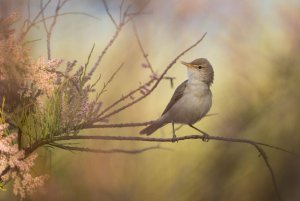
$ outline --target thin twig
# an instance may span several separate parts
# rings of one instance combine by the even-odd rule
[[[140,39],[136,26],[136,25],[133,19],[131,19],[131,20],[133,26],[134,34],[139,46],[140,50],[141,51],[146,62],[147,68],[149,68],[152,74],[155,74],[154,70],[150,61],[148,57],[149,57],[149,54],[145,52],[145,50]],[[165,76],[164,79],[166,79],[170,81],[171,88],[173,88],[173,79],[174,81],[175,77],[169,77]]]
[[[63,5],[67,2],[66,0],[61,3],[61,0],[58,0],[58,2],[55,10],[55,14],[53,18],[52,23],[50,25],[49,29],[47,33],[47,46],[48,60],[52,59],[51,58],[51,42],[52,32],[55,25],[57,21],[57,18],[59,14],[59,11]]]
[[[91,50],[89,54],[86,62],[83,69],[83,72],[82,72],[80,80],[81,80],[81,83],[84,83],[82,81],[84,80],[82,79],[86,77],[86,71],[89,64],[90,60],[91,57],[95,47],[95,43],[94,43]]]
[[[43,22],[43,20],[47,20],[57,17],[68,15],[81,15],[85,16],[90,17],[92,18],[100,21],[101,20],[100,18],[95,16],[88,13],[82,12],[64,12],[66,13],[61,13],[56,16],[56,15],[46,17],[42,20],[40,20],[36,21],[33,25],[35,25],[39,23]]]
[[[150,61],[148,58],[149,55],[145,52],[145,49],[144,49],[138,33],[136,26],[134,21],[132,19],[131,23],[132,22],[133,29],[135,37],[138,43],[140,50],[142,53],[145,60],[147,64],[147,68],[149,68],[153,75],[154,73],[154,71]]]
[[[258,145],[264,146],[269,148],[274,149],[290,154],[300,158],[300,154],[297,153],[283,148],[277,146],[271,145],[265,143],[257,142],[257,146]]]
[[[26,20],[30,21],[31,17],[31,13],[30,0],[27,0],[27,9],[28,19]]]
[[[31,19],[25,20],[30,22],[29,23],[26,27],[25,29],[25,26],[27,24],[24,24],[22,30],[23,28],[23,30],[20,37],[20,41],[22,41],[29,31],[35,24],[35,23],[47,7],[50,4],[51,0],[48,0],[46,4],[42,7],[38,13],[32,21],[33,22],[28,21]]]
[[[96,98],[97,102],[99,98],[106,90],[106,89],[110,84],[113,80],[114,78],[118,73],[124,65],[124,63],[121,63],[119,67],[115,70],[107,82],[105,82],[101,91],[97,94]]]
[[[128,6],[128,7],[124,13],[123,22],[125,24],[126,24],[131,20],[133,19],[131,18],[138,16],[142,14],[146,14],[142,12],[144,11],[144,10],[150,2],[152,0],[149,0],[145,1],[143,5],[142,5],[138,11],[130,13],[128,13],[129,11],[130,6]]]
[[[145,87],[149,86],[156,80],[158,79],[155,78],[151,78],[149,81],[135,89],[129,92],[128,94],[124,95],[119,99],[110,105],[100,113],[97,117],[97,118],[101,117],[101,116],[112,108],[114,107],[123,101],[131,97],[137,92],[144,88]],[[95,122],[99,119],[95,119],[94,122]]]
[[[116,30],[112,38],[111,39],[102,51],[94,65],[92,69],[90,70],[89,75],[92,75],[96,69],[99,65],[102,60],[103,57],[106,53],[109,48],[110,48],[117,38],[118,37],[122,27],[120,27],[120,28]]]
[[[28,44],[36,42],[41,40],[43,39],[33,39],[35,40],[26,41],[21,45],[25,46],[28,45]]]
[[[119,8],[119,22],[123,21],[122,20],[122,15],[123,11],[122,13],[123,10],[124,0],[122,0],[120,5]]]
[[[102,153],[107,154],[116,153],[133,154],[137,154],[152,150],[159,149],[165,150],[169,150],[170,149],[159,147],[161,146],[154,146],[140,149],[134,150],[115,149],[113,149],[107,150],[90,148],[82,147],[77,147],[64,145],[56,143],[50,143],[50,145],[51,145],[58,148],[71,151],[87,152],[92,153]]]
[[[47,23],[46,23],[44,11],[41,12],[42,19],[41,20],[43,23],[44,28],[46,32],[47,35],[49,31],[48,28]],[[43,6],[44,8],[43,1],[43,0],[40,1],[40,7],[42,11]]]
[[[128,12],[127,8],[122,15],[122,13],[119,14],[124,16],[124,18],[118,23],[120,24],[117,24],[112,15],[108,7],[106,0],[103,0],[103,2],[105,9],[106,12],[115,26],[116,28],[115,32],[113,36],[108,43],[104,48],[96,61],[92,69],[90,70],[89,75],[92,75],[101,62],[104,56],[108,50],[113,44],[119,35],[122,29],[127,23],[128,22],[124,22],[126,17],[127,17],[127,10]],[[146,5],[141,9],[136,13],[142,12]],[[128,6],[128,10],[129,8],[131,6]],[[120,13],[122,11],[121,9]],[[122,2],[121,3],[122,5]]]
[[[85,69],[88,67],[90,60],[92,54],[95,47],[95,43],[94,43],[90,52],[88,56],[87,62],[85,64]]]
[[[108,7],[106,0],[102,0],[103,4],[104,4],[105,10],[107,14],[115,26],[117,30],[119,26],[118,26],[111,13]]]

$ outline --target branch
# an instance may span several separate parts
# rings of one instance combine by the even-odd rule
[[[101,20],[101,19],[93,15],[83,12],[66,12],[62,13],[59,13],[61,14],[45,17],[44,18],[44,19],[36,21],[33,25],[35,25],[39,23],[43,22],[43,20],[47,20],[57,17],[68,15],[81,15],[89,17],[97,20]]]
[[[167,142],[172,143],[181,141],[185,140],[200,139],[203,141],[213,140],[220,141],[237,143],[248,144],[253,146],[257,150],[259,154],[263,159],[271,175],[272,180],[275,191],[279,201],[282,201],[281,197],[275,176],[272,168],[269,162],[266,154],[262,148],[258,145],[265,146],[265,144],[251,140],[245,139],[234,138],[218,136],[212,136],[202,131],[205,135],[189,135],[180,137],[172,138],[164,138],[142,137],[120,136],[66,136],[54,137],[51,139],[47,139],[34,143],[31,148],[25,149],[26,156],[31,153],[38,148],[44,145],[59,141],[74,140],[97,140],[120,141],[135,141],[158,142]],[[272,147],[274,146],[267,145],[267,147]]]
[[[23,30],[20,37],[20,41],[22,41],[29,31],[35,24],[38,19],[47,7],[50,4],[51,0],[48,0],[47,2],[41,9],[32,21],[31,23],[30,20],[30,13],[29,15],[29,19],[25,20],[25,22],[27,22],[27,23],[25,23],[24,23],[22,28],[24,31]],[[28,11],[30,11],[30,6],[28,1],[27,8],[28,6]],[[25,28],[26,24],[27,24],[28,22],[29,25]]]
[[[43,2],[43,0],[41,0],[41,11],[42,21],[44,25],[44,28],[46,32],[47,38],[47,48],[48,60],[52,59],[51,58],[51,42],[52,32],[55,25],[57,21],[57,17],[59,16],[59,12],[60,10],[67,1],[68,0],[64,0],[62,3],[61,0],[58,0],[52,22],[50,25],[50,27],[47,27],[45,15],[44,17]]]
[[[88,75],[91,76],[99,65],[102,60],[103,57],[106,53],[109,48],[110,48],[117,38],[121,31],[122,27],[118,27],[120,28],[118,30],[117,28],[112,38],[111,39],[102,51],[100,55],[95,63],[93,67],[90,71]]]
[[[102,0],[103,4],[104,4],[105,10],[107,14],[115,26],[117,30],[119,27],[119,26],[114,19],[110,11],[109,10],[106,0]]]
[[[151,150],[160,149],[165,150],[169,150],[171,149],[165,148],[163,148],[159,146],[160,145],[145,148],[134,150],[115,149],[107,150],[99,149],[95,149],[83,147],[76,147],[64,145],[56,143],[50,143],[50,145],[61,149],[72,151],[86,152],[93,153],[102,153],[106,154],[115,153],[134,154],[137,154],[145,152]]]
[[[150,61],[148,57],[149,57],[149,56],[148,52],[147,54],[143,46],[139,35],[137,30],[136,25],[133,19],[131,19],[131,20],[133,27],[134,34],[136,39],[138,43],[139,48],[142,53],[143,56],[146,62],[146,64],[145,68],[149,68],[153,76],[154,74],[155,76],[155,73]],[[174,81],[175,77],[168,77],[166,76],[163,78],[170,81],[171,88],[173,88],[173,79]]]
[[[138,43],[140,50],[142,53],[145,60],[147,64],[147,66],[150,70],[153,75],[154,73],[154,71],[150,61],[148,58],[149,55],[145,52],[145,49],[144,49],[138,33],[136,26],[133,20],[132,21],[133,29],[135,37]]]
[[[149,86],[156,80],[158,79],[154,77],[152,77],[149,81],[144,84],[133,90],[127,94],[123,96],[119,99],[110,105],[100,113],[97,117],[98,118],[99,118],[105,113],[109,110],[117,105],[123,101],[124,101],[129,98],[130,98],[137,92],[148,86]],[[95,119],[93,123],[99,120],[100,121],[102,120],[100,119]]]
[[[107,86],[109,86],[109,85],[113,80],[114,78],[118,73],[124,65],[124,63],[121,63],[119,67],[116,69],[108,80],[108,81],[104,83],[103,87],[99,93],[98,93],[96,97],[96,101],[98,101],[99,97],[106,91]]]
[[[139,10],[138,11],[129,13],[129,9],[131,5],[129,5],[124,13],[122,21],[124,22],[121,22],[125,24],[127,23],[131,20],[133,19],[131,18],[144,14],[149,14],[143,11],[145,10],[145,9],[150,2],[152,0],[146,0],[143,5],[141,5]]]

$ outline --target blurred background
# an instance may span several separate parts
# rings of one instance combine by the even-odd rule
[[[300,36],[300,2],[295,0],[286,1],[272,0],[259,1],[219,0],[170,0],[166,1],[152,0],[146,8],[147,14],[139,16],[135,20],[144,47],[155,70],[159,73],[183,50],[188,47],[207,32],[205,39],[195,48],[181,58],[185,61],[191,61],[196,58],[205,57],[211,62],[215,71],[215,81],[212,86],[213,104],[210,112],[218,115],[205,118],[195,125],[213,135],[251,139],[282,147],[300,153],[300,111],[299,107],[300,97]],[[37,175],[46,173],[52,176],[43,191],[34,195],[30,200],[92,200],[127,200],[196,201],[200,200],[215,201],[256,201],[277,200],[270,174],[265,164],[254,148],[248,145],[211,141],[207,143],[196,140],[190,140],[177,143],[161,143],[160,146],[167,149],[158,149],[134,155],[121,153],[105,154],[77,153],[55,149],[39,149],[39,160],[34,170]],[[78,60],[78,64],[84,64],[94,43],[95,49],[91,62],[95,61],[116,30],[105,12],[102,0],[71,0],[64,6],[63,12],[84,12],[96,16],[99,20],[79,15],[67,15],[58,18],[57,25],[54,29],[52,43],[52,57],[67,61]],[[140,66],[144,61],[133,33],[130,22],[108,52],[96,73],[102,75],[99,85],[99,90],[122,61],[126,64],[102,97],[104,107],[149,78],[150,72]],[[166,75],[176,77],[173,89],[168,81],[163,81],[151,95],[131,108],[109,119],[109,123],[122,123],[154,120],[159,117],[177,86],[186,79],[186,69],[178,62]],[[283,199],[291,201],[300,200],[300,161],[298,157],[275,150],[264,148],[275,173]],[[104,149],[138,149],[159,145],[151,142],[99,142],[85,141],[80,145]],[[32,29],[26,40],[39,40],[31,44],[32,54],[35,58],[42,56],[46,57],[46,39],[42,24]],[[27,1],[9,0],[0,0],[0,16],[6,16],[14,10],[20,14],[20,21],[27,18]],[[82,134],[138,136],[139,128],[124,128],[120,129],[101,129],[85,130]],[[109,0],[108,4],[113,15],[118,19],[120,0]],[[153,137],[171,137],[171,126],[167,125],[155,133]],[[0,200],[16,200],[8,185],[8,192],[0,192]],[[40,7],[40,1],[31,1],[31,15],[36,14]],[[177,132],[178,136],[197,133],[188,127],[184,127]],[[127,0],[126,4],[133,3],[137,8],[144,3],[140,0]],[[52,15],[55,4],[54,0],[45,14]]]

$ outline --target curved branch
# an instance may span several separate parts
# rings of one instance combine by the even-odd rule
[[[151,150],[160,149],[165,150],[169,150],[170,152],[170,149],[161,147],[159,145],[155,146],[148,147],[140,149],[133,150],[115,149],[105,150],[101,149],[97,149],[82,147],[77,147],[64,145],[56,143],[50,143],[50,145],[64,150],[75,151],[83,152],[96,153],[102,153],[106,154],[115,153],[134,154],[137,154],[145,152]]]
[[[258,145],[265,146],[264,143],[257,142],[252,140],[236,138],[224,137],[220,136],[202,135],[189,135],[180,137],[172,138],[164,138],[142,137],[120,136],[66,136],[54,137],[50,139],[43,140],[36,143],[31,147],[25,150],[26,155],[31,153],[38,148],[44,145],[59,141],[72,140],[94,140],[127,141],[136,141],[159,142],[167,142],[172,143],[181,141],[185,140],[200,139],[204,141],[212,140],[230,142],[248,144],[253,146],[259,153],[262,157],[271,175],[272,180],[275,191],[279,201],[282,200],[274,173],[274,172],[269,162],[266,154],[262,148]],[[272,147],[271,145],[267,147]]]
[[[93,15],[83,12],[64,12],[66,13],[61,13],[56,16],[57,15],[47,16],[49,17],[44,17],[44,19],[43,20],[39,20],[34,23],[34,25],[35,25],[44,21],[44,20],[48,20],[54,18],[54,17],[58,17],[68,15],[79,15],[86,16],[92,18],[96,20],[101,20],[101,19]]]

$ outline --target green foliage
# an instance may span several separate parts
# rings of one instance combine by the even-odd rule
[[[20,113],[16,113],[12,115],[12,119],[14,123],[22,132],[22,147],[27,147],[31,145],[35,142],[42,139],[50,138],[57,134],[61,132],[61,102],[58,93],[54,93],[54,95],[50,97],[45,98],[43,101],[43,105],[40,105],[36,102],[33,107],[23,108]]]
[[[5,123],[4,114],[4,108],[5,102],[5,98],[3,98],[1,107],[0,112],[0,124],[1,124]]]

